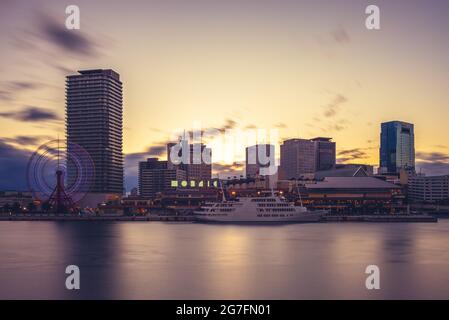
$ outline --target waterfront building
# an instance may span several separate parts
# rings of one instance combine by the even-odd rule
[[[198,208],[206,202],[215,201],[221,199],[220,195],[221,191],[217,188],[208,188],[204,189],[198,188],[191,188],[185,189],[179,188],[166,191],[160,194],[160,195],[156,200],[156,204],[163,208],[184,209],[191,209]]]
[[[332,169],[319,171],[315,172],[314,179],[321,180],[327,177],[361,177],[372,176],[374,170],[373,166],[369,165],[359,164],[336,164]]]
[[[330,170],[335,166],[336,162],[336,143],[330,140],[332,138],[318,137],[310,140],[314,143],[315,150],[316,164],[315,171],[326,170]]]
[[[298,179],[305,174],[310,173],[314,173],[316,168],[315,145],[311,140],[305,139],[290,139],[283,142],[283,143],[280,147],[280,167],[284,176],[280,179]]]
[[[276,170],[275,157],[275,146],[270,144],[260,144],[252,146],[246,148],[245,159],[245,169],[247,178],[253,178],[257,176],[269,176],[274,174]]]
[[[435,176],[416,175],[408,177],[408,193],[409,199],[415,202],[426,202],[433,203],[443,201],[449,201],[449,175]]]
[[[170,169],[178,168],[186,171],[187,177],[188,180],[199,181],[206,181],[211,180],[212,174],[212,150],[205,145],[201,143],[188,144],[186,140],[181,140],[180,142],[167,144],[167,167]],[[181,148],[178,154],[179,159],[183,159],[181,163],[174,163],[170,156],[173,147],[181,147]],[[187,154],[183,154],[183,150],[187,150]]]
[[[175,168],[168,168],[168,161],[159,161],[158,158],[148,158],[147,161],[139,162],[139,175],[138,179],[139,189],[139,195],[145,197],[155,197],[157,193],[167,191],[171,189],[174,182],[176,182],[187,179],[186,171],[177,167]]]
[[[93,161],[95,174],[92,185],[88,191],[93,205],[103,202],[107,198],[113,196],[119,196],[123,195],[124,181],[122,143],[122,116],[123,112],[122,101],[122,85],[119,74],[112,70],[97,69],[80,71],[75,75],[68,75],[66,81],[66,135],[69,155],[71,142],[79,145],[87,151]],[[68,161],[68,184],[72,184],[77,174],[77,168],[73,163]]]
[[[330,170],[335,166],[336,160],[336,144],[329,138],[318,137],[313,139],[293,139],[285,140],[281,146],[280,161],[281,179],[298,179],[313,176],[314,173],[321,170]]]
[[[17,206],[20,208],[24,208],[29,206],[34,201],[31,192],[15,191],[0,191],[0,211],[5,207],[12,207]]]
[[[413,124],[400,121],[389,121],[381,124],[380,144],[380,162],[379,167],[380,173],[399,173],[401,169],[411,170],[415,170],[415,158],[414,135],[414,126]]]
[[[303,196],[304,203],[315,208],[322,208],[329,209],[333,212],[356,213],[360,213],[391,212],[395,210],[399,211],[404,210],[403,203],[404,197],[401,188],[396,185],[374,177],[327,177],[322,181],[318,181],[315,183],[305,184],[305,193]]]

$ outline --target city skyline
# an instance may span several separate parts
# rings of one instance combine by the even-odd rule
[[[449,4],[440,0],[427,9],[424,1],[407,2],[417,10],[403,13],[400,1],[394,4],[379,0],[383,15],[381,31],[369,32],[363,25],[364,5],[354,1],[350,7],[322,1],[313,4],[299,1],[264,1],[255,8],[250,3],[207,3],[193,0],[188,7],[175,0],[172,6],[156,1],[147,4],[137,1],[125,11],[119,2],[110,2],[111,10],[104,10],[100,4],[79,1],[81,12],[81,31],[64,30],[64,5],[49,1],[24,2],[2,1],[0,37],[5,44],[0,56],[5,63],[0,64],[0,113],[2,165],[3,189],[24,189],[12,177],[17,177],[26,165],[27,157],[37,146],[64,131],[64,78],[79,70],[95,68],[111,68],[120,73],[124,84],[124,140],[125,166],[128,188],[137,185],[137,163],[149,157],[164,157],[165,145],[174,128],[190,129],[193,122],[200,121],[205,128],[278,128],[281,134],[280,139],[300,137],[331,136],[337,143],[337,162],[379,165],[379,123],[396,119],[416,125],[416,167],[430,173],[449,173],[449,151],[445,131],[447,81],[444,77],[448,70],[445,55],[447,51],[443,26],[448,24],[441,13]],[[217,160],[216,170],[234,169],[232,164]],[[16,27],[20,33],[9,35],[4,31]],[[240,162],[244,163],[246,145],[242,146]],[[180,8],[186,9],[181,17],[178,13]],[[432,50],[437,45],[441,50]]]

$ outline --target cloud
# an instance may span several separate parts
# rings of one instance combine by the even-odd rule
[[[41,86],[40,85],[40,84],[27,81],[13,81],[11,82],[10,83],[10,87],[11,85],[14,89],[19,90],[35,89]]]
[[[19,121],[36,122],[49,121],[58,120],[62,119],[53,111],[48,109],[37,107],[29,106],[20,111],[16,112],[1,112],[0,117],[8,118],[13,119]]]
[[[237,122],[233,120],[228,118],[227,120],[226,118],[226,122],[224,126],[222,127],[225,129],[231,129],[235,127],[236,127],[237,123]]]
[[[157,157],[161,158],[166,156],[166,148],[167,144],[173,142],[173,140],[167,139],[168,140],[158,142],[148,147],[142,152],[130,153],[125,155],[125,186],[126,190],[130,190],[137,185],[138,181],[138,162],[144,161],[148,158],[153,157]],[[228,118],[222,126],[218,127],[211,127],[200,130],[202,134],[206,131],[210,133],[214,130],[215,135],[223,133],[227,130],[233,129],[237,126],[237,122],[233,120]],[[193,131],[187,131],[186,134],[190,134],[190,137],[193,137]],[[203,143],[207,143],[207,139],[203,139]],[[208,137],[209,139],[214,138],[210,134]]]
[[[125,154],[124,160],[125,180],[125,189],[130,190],[138,185],[138,163],[144,161],[148,158],[153,157],[159,157],[163,156],[166,152],[166,146],[168,142],[160,142],[147,148],[144,152],[140,152]]]
[[[341,125],[337,124],[333,125],[332,124],[331,129],[332,129],[336,131],[343,131],[341,130],[345,129],[345,127]]]
[[[4,101],[8,101],[12,100],[12,96],[11,92],[4,90],[0,90],[0,100]]]
[[[421,160],[424,162],[449,162],[449,154],[445,154],[440,152],[429,152],[431,153],[425,152],[417,152],[416,154],[416,158]]]
[[[213,174],[217,175],[218,173],[220,176],[220,178],[232,176],[238,176],[243,174],[244,164],[242,163],[235,162],[231,164],[215,163],[212,164],[212,168]]]
[[[42,84],[28,81],[8,81],[6,82],[2,82],[1,87],[2,85],[3,90],[0,90],[0,100],[7,101],[9,101],[13,99],[16,94],[26,90],[30,90],[35,89],[42,87]]]
[[[334,117],[337,113],[342,104],[343,104],[349,100],[343,95],[341,94],[336,94],[332,101],[326,106],[325,107],[324,116],[328,118],[330,117]]]
[[[442,175],[449,174],[449,155],[441,152],[416,152],[416,167],[418,171],[422,171],[428,175]]]
[[[287,124],[280,122],[282,123],[279,123],[275,124],[275,127],[280,129],[288,127],[285,125]]]
[[[31,146],[36,145],[43,141],[44,140],[51,140],[52,138],[48,136],[22,136],[21,135],[11,138],[3,138],[2,140],[7,143],[11,143],[20,145],[25,146]]]
[[[363,159],[364,159],[368,158],[368,154],[363,149],[359,148],[355,148],[353,149],[343,150],[339,152],[338,153],[338,162],[341,163]]]
[[[339,27],[331,32],[331,36],[333,40],[337,43],[341,45],[344,45],[350,43],[351,39],[348,33],[342,26]]]
[[[26,169],[29,157],[32,154],[28,151],[19,149],[5,143],[4,139],[0,139],[0,190],[27,190],[26,175]]]
[[[449,173],[449,162],[429,162],[417,161],[416,164],[416,168],[418,172],[422,172],[429,176],[438,175],[448,175]]]
[[[77,54],[85,56],[92,56],[96,55],[96,44],[79,30],[68,30],[63,22],[59,22],[47,15],[42,15],[39,27],[39,36],[54,44],[60,49],[67,53]]]

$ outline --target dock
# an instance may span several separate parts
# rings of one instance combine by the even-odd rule
[[[156,221],[179,222],[192,222],[196,219],[192,216],[163,215],[127,216],[108,215],[92,216],[64,215],[47,215],[32,214],[28,215],[0,215],[0,221],[132,221],[141,222]]]
[[[50,214],[18,214],[14,215],[0,215],[0,221],[124,221],[147,222],[153,221],[174,222],[195,222],[196,218],[192,215],[166,215],[160,214],[128,216],[120,215],[74,215],[64,214],[60,215]],[[439,222],[437,217],[425,214],[385,214],[383,215],[327,215],[323,217],[320,222],[376,222],[380,223],[391,222],[406,222],[429,223]]]
[[[422,222],[433,223],[438,222],[438,218],[425,214],[421,215],[399,214],[387,214],[383,215],[328,215],[323,217],[322,220],[324,222]]]

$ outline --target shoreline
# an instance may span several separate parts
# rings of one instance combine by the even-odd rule
[[[157,215],[135,216],[116,216],[112,215],[98,216],[81,216],[59,215],[47,215],[31,214],[29,215],[16,215],[0,216],[0,222],[5,221],[88,221],[125,221],[148,222],[153,222],[157,221],[166,222],[196,222],[196,218],[194,216],[184,215]],[[334,215],[324,216],[321,220],[315,223],[344,222],[363,222],[374,223],[379,222],[386,223],[384,222],[395,223],[399,222],[430,223],[434,223],[438,222],[438,217],[430,215],[397,215],[387,214],[385,215]]]

